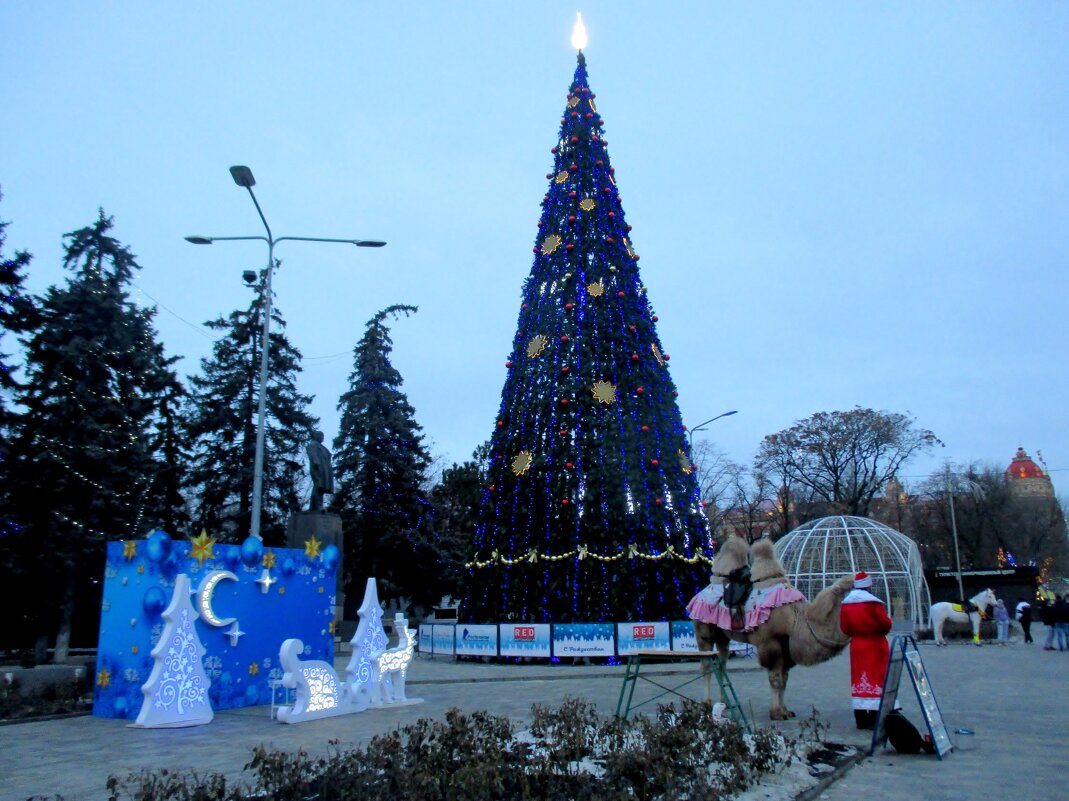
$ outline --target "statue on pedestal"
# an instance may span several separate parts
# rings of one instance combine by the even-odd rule
[[[322,511],[324,494],[334,494],[334,480],[330,452],[323,443],[324,436],[321,431],[313,430],[311,434],[312,439],[306,447],[313,487],[308,511]]]

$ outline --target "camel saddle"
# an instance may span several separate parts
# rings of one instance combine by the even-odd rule
[[[749,566],[742,566],[731,571],[725,579],[723,586],[723,595],[721,603],[729,609],[731,615],[732,629],[738,630],[744,628],[745,614],[745,605],[752,591],[753,587]]]

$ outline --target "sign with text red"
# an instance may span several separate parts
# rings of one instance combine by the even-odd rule
[[[499,627],[500,656],[537,657],[550,657],[550,640],[551,628],[550,624],[515,624],[501,623]]]

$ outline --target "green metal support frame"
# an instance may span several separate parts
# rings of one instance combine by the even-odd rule
[[[625,719],[635,710],[669,695],[689,700],[695,700],[680,691],[703,678],[701,672],[680,683],[669,686],[641,673],[642,664],[661,663],[671,661],[695,661],[706,664],[716,678],[722,697],[734,722],[752,732],[750,724],[742,708],[726,670],[715,652],[693,652],[689,653],[640,651],[628,655],[616,712],[616,716]],[[636,685],[640,679],[658,688],[661,692],[637,704],[633,702]]]

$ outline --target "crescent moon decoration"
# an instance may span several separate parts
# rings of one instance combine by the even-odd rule
[[[216,627],[223,627],[236,622],[236,617],[220,619],[215,613],[212,607],[212,596],[218,584],[225,579],[237,581],[237,577],[234,573],[224,570],[214,570],[207,574],[200,583],[197,592],[197,610],[203,619],[209,624]]]

